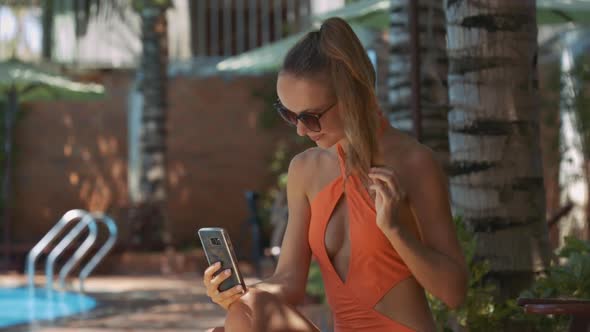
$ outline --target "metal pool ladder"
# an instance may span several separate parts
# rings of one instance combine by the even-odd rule
[[[97,221],[105,224],[109,232],[109,238],[81,270],[78,276],[80,285],[80,291],[84,292],[84,281],[92,271],[110,250],[116,242],[117,234],[117,227],[112,218],[105,214],[100,212],[90,212],[80,209],[75,209],[67,212],[61,218],[35,246],[28,253],[26,265],[26,271],[28,278],[28,284],[30,288],[34,287],[35,263],[37,258],[54,239],[61,234],[66,225],[72,222],[77,222],[49,253],[45,267],[46,287],[49,291],[53,289],[53,272],[56,259],[60,256],[63,252],[78,236],[85,228],[88,228],[88,235],[67,262],[64,264],[59,273],[59,281],[61,289],[65,289],[65,280],[68,274],[79,262],[96,241],[97,235]]]

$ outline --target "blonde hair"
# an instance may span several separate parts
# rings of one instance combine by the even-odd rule
[[[379,108],[374,88],[375,80],[375,71],[360,41],[346,21],[340,18],[334,17],[326,20],[318,31],[309,32],[289,51],[283,63],[282,70],[297,77],[312,78],[325,74],[330,78],[332,86],[338,100],[344,127],[345,136],[350,143],[346,151],[347,161],[347,171],[358,170],[365,174],[368,173],[370,167],[374,164],[378,149],[378,143],[376,135],[379,119]]]

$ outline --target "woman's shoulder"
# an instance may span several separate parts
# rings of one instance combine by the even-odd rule
[[[317,171],[318,167],[320,167],[334,158],[329,150],[317,147],[311,147],[295,155],[292,159],[290,168],[293,167],[295,171],[302,172],[308,172]]]
[[[384,152],[386,164],[393,168],[398,172],[404,175],[409,175],[439,166],[434,153],[429,147],[419,142],[411,136],[397,131],[389,141],[384,144]]]
[[[425,191],[432,190],[434,186],[446,183],[445,176],[441,166],[434,153],[430,148],[410,137],[411,139],[399,145],[389,153],[385,163],[395,171],[396,177],[411,199],[422,196]]]
[[[338,159],[334,152],[320,147],[307,148],[305,151],[299,153],[292,158],[289,168],[289,178],[293,181],[301,181],[306,188],[313,191],[314,184],[319,183],[323,183],[325,179],[331,176],[330,169],[338,169],[337,167]]]

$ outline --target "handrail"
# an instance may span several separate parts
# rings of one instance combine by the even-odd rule
[[[571,315],[568,331],[573,332],[585,332],[590,331],[590,299],[570,298],[517,298],[517,304],[522,307],[526,313],[548,315]]]
[[[93,270],[115,244],[117,236],[117,228],[113,219],[104,213],[91,213],[95,221],[99,221],[103,223],[107,226],[109,233],[109,238],[83,268],[79,274],[80,286],[80,290],[84,292],[84,281]],[[72,257],[60,271],[60,287],[65,289],[65,280],[72,267],[83,257],[87,249],[78,256],[78,250]]]
[[[50,289],[53,285],[53,268],[55,261],[77,236],[88,226],[89,234],[82,246],[94,241],[88,239],[92,237],[96,238],[97,229],[95,220],[89,212],[78,222],[75,227],[71,229],[49,254],[46,265],[46,288]]]
[[[81,271],[79,275],[80,283],[80,289],[84,292],[84,286],[83,282],[93,270],[96,266],[99,263],[115,244],[117,236],[117,228],[116,224],[112,218],[105,214],[101,214],[97,213],[96,217],[103,221],[108,228],[110,233],[109,239],[105,243],[101,248],[86,265]]]
[[[65,290],[65,279],[72,268],[83,258],[86,253],[92,246],[97,239],[97,235],[95,221],[94,217],[92,214],[93,222],[88,223],[88,227],[92,227],[95,231],[93,232],[91,231],[84,241],[71,257],[64,265],[60,270],[59,274],[60,280],[60,287]],[[66,247],[70,243],[65,243]],[[50,270],[53,271],[53,269]]]
[[[70,221],[83,218],[88,212],[84,210],[80,209],[76,209],[68,211],[62,217],[30,251],[27,256],[27,261],[26,270],[28,277],[28,283],[29,287],[34,287],[34,280],[35,262],[38,256],[51,242],[56,236],[60,234],[63,229]]]
[[[84,229],[88,228],[88,234],[82,243],[61,269],[59,273],[60,288],[65,289],[65,280],[70,271],[76,266],[94,244],[97,238],[97,221],[101,222],[106,225],[109,232],[109,236],[107,240],[86,264],[81,270],[78,276],[80,280],[80,291],[84,292],[84,281],[115,244],[117,236],[117,228],[116,224],[112,218],[102,212],[91,212],[81,209],[74,209],[65,213],[62,217],[30,251],[27,256],[26,271],[28,278],[29,289],[34,289],[35,262],[40,254],[53,242],[56,237],[62,233],[66,225],[73,221],[78,220],[77,224],[69,230],[57,244],[49,253],[45,267],[46,281],[46,288],[49,290],[53,289],[53,272],[55,263],[57,259],[74,240],[81,234]]]

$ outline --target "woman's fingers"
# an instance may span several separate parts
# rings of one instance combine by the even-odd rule
[[[381,182],[385,183],[391,192],[397,194],[400,199],[404,197],[405,193],[401,187],[394,171],[390,169],[381,167],[382,168],[371,168],[371,172],[368,174],[370,178],[374,180],[376,183]]]
[[[208,267],[205,271],[203,281],[206,287],[207,292],[206,292],[213,302],[221,306],[226,309],[234,302],[243,295],[242,285],[238,285],[222,292],[219,291],[219,285],[224,281],[231,276],[231,270],[227,269],[215,275],[216,272],[221,268],[221,264],[218,262]]]
[[[386,199],[391,197],[392,195],[386,185],[379,181],[375,181],[374,184],[370,185],[369,189],[375,191],[376,196],[374,197],[376,198],[380,197],[382,199]]]
[[[218,289],[219,285],[231,275],[231,270],[227,269],[226,269],[211,279],[208,288],[207,286],[208,295],[210,292],[210,296],[219,294],[219,290]]]
[[[231,299],[232,298],[237,294],[242,294],[242,287],[241,285],[237,285],[219,294],[220,303],[221,302],[226,302],[226,301]]]
[[[240,292],[237,293],[230,296],[221,303],[220,305],[226,309],[226,310],[234,303],[241,298],[243,294]]]
[[[219,305],[226,309],[228,309],[229,306],[243,295],[242,291],[242,287],[241,285],[237,285],[223,292],[217,294],[216,296],[212,297],[212,300]]]
[[[395,187],[385,181],[384,181],[379,178],[372,178],[374,188],[379,190],[383,196],[383,198],[387,198],[388,199],[393,198],[396,196],[396,192]]]
[[[395,175],[395,171],[393,169],[386,167],[371,167],[370,170],[371,173],[380,173],[386,175]]]
[[[226,279],[231,275],[231,270],[229,269],[227,269],[218,274],[212,279],[211,280],[211,284],[217,286],[218,286]]]
[[[203,281],[206,287],[208,287],[210,282],[212,278],[214,273],[221,268],[221,266],[220,262],[216,262],[207,268],[204,272]]]

